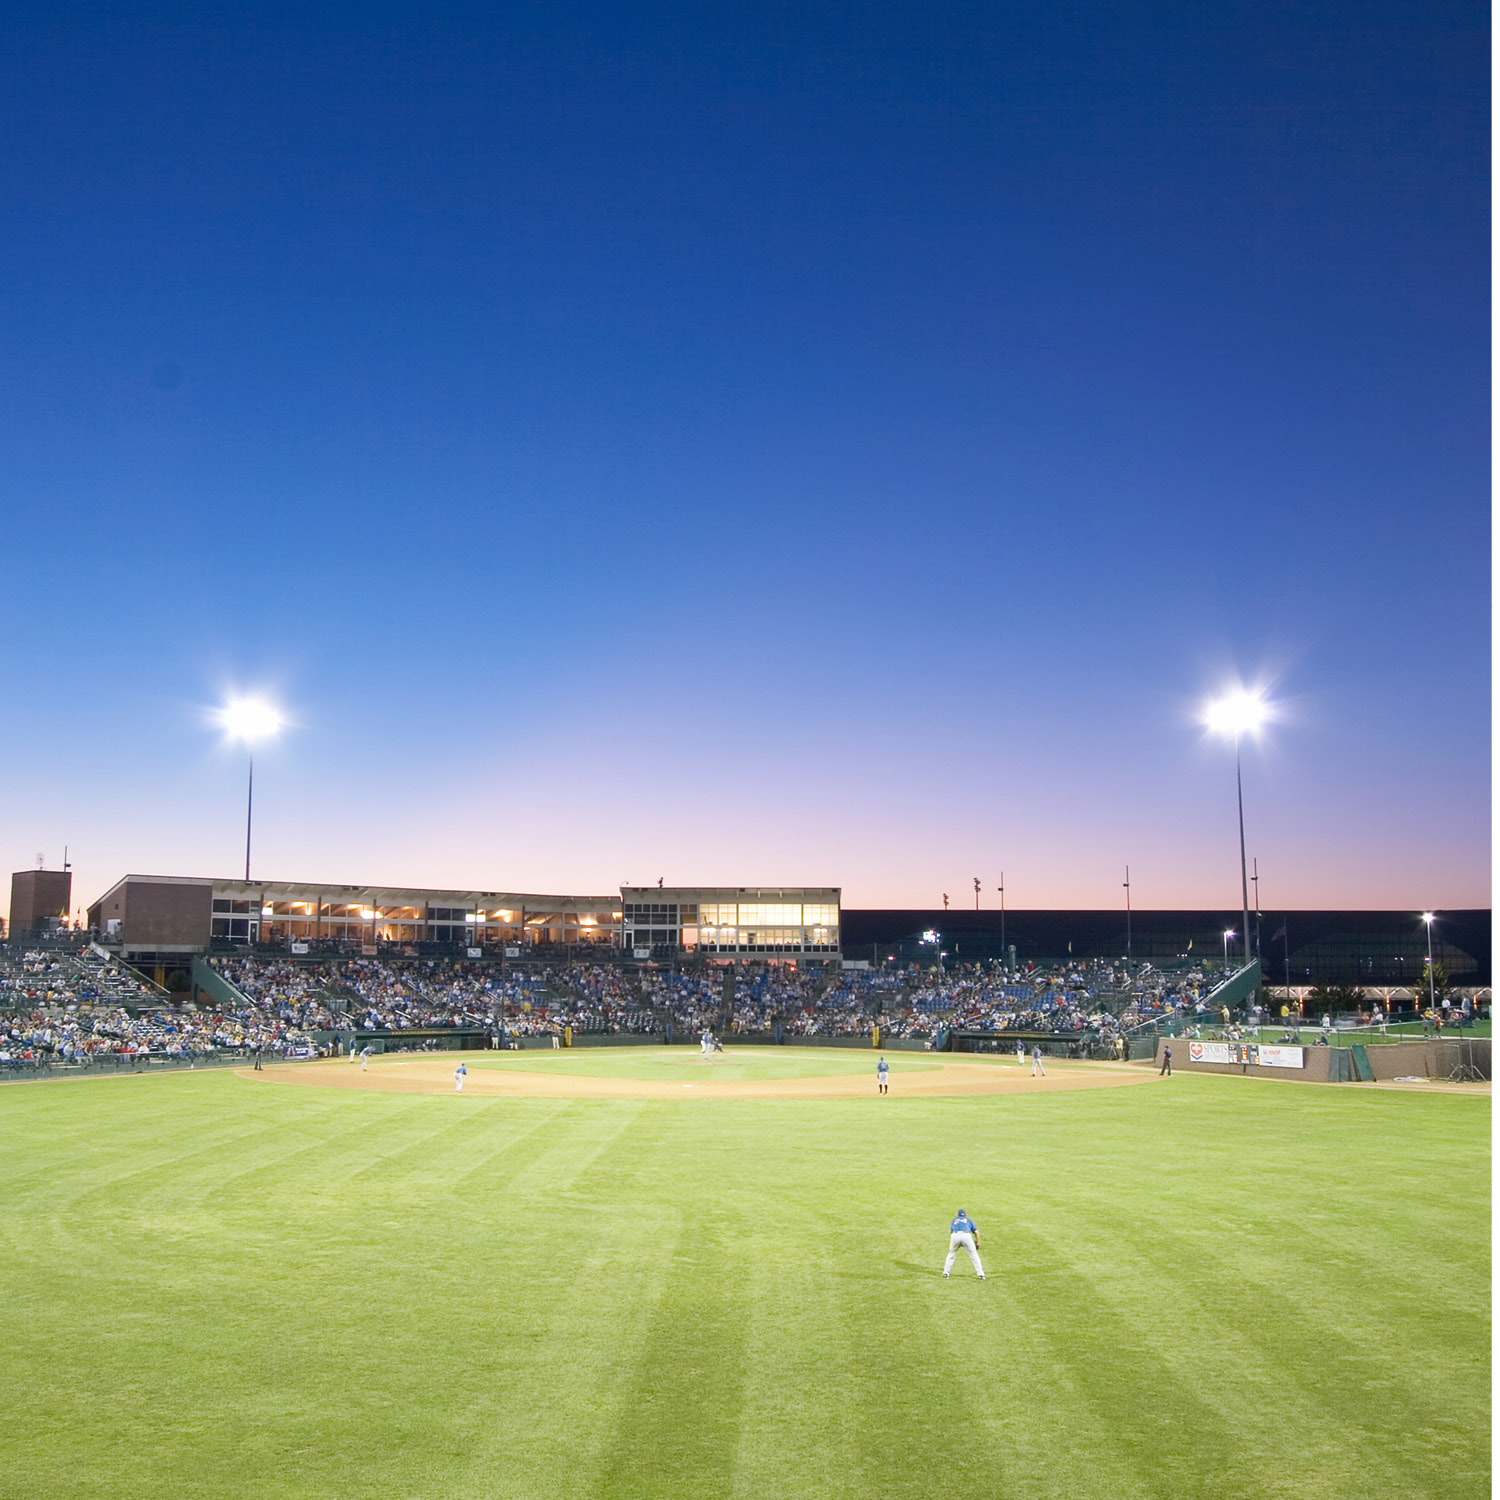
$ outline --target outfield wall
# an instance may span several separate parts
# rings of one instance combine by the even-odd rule
[[[1485,1080],[1491,1078],[1491,1041],[1485,1037],[1471,1040],[1420,1040],[1366,1045],[1365,1052],[1376,1081],[1389,1081],[1399,1077],[1446,1079],[1464,1065],[1473,1066]],[[1179,1071],[1271,1078],[1279,1080],[1326,1083],[1357,1080],[1350,1048],[1315,1045],[1304,1047],[1304,1069],[1191,1061],[1188,1037],[1159,1038],[1154,1061],[1159,1070],[1164,1047],[1173,1045],[1172,1070]]]

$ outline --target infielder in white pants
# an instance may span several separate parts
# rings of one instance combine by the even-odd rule
[[[959,1247],[966,1250],[979,1279],[985,1279],[979,1252],[979,1232],[975,1224],[961,1208],[950,1224],[950,1243],[943,1271],[944,1280],[949,1278]]]

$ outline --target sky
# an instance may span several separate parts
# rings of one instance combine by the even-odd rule
[[[1479,907],[1490,904],[1489,33],[1482,5],[1411,3],[588,5],[7,6],[0,41],[0,601],[5,633],[0,846],[13,871],[70,857],[80,906],[127,872],[232,876],[243,869],[247,754],[213,720],[225,700],[263,694],[289,723],[256,750],[253,873],[262,878],[599,894],[625,883],[841,885],[846,906],[970,906],[978,876],[984,905],[1037,908],[1118,906],[1127,864],[1136,908],[1240,907],[1234,745],[1205,734],[1202,705],[1232,683],[1264,690],[1276,716],[1241,748],[1246,837],[1265,909]]]

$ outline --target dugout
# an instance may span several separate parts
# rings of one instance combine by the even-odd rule
[[[428,1029],[357,1031],[352,1035],[352,1049],[356,1054],[368,1046],[374,1054],[402,1051],[452,1051],[487,1050],[493,1046],[492,1033],[484,1029],[444,1027]],[[344,1029],[319,1031],[311,1033],[319,1043],[351,1046],[351,1033]]]
[[[1077,1033],[1069,1035],[1037,1030],[1009,1030],[1002,1032],[992,1030],[949,1028],[941,1033],[941,1041],[934,1050],[1014,1056],[1017,1041],[1023,1044],[1029,1057],[1034,1046],[1040,1046],[1044,1056],[1088,1058],[1106,1047],[1096,1033]],[[1116,1055],[1113,1046],[1108,1047],[1108,1056]]]

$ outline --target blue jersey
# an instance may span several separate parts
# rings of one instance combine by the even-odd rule
[[[977,1226],[966,1214],[962,1214],[951,1221],[950,1232],[955,1233],[977,1233]]]
[[[877,1071],[882,1074],[889,1071],[889,1066],[885,1059],[881,1058],[877,1067]]]

